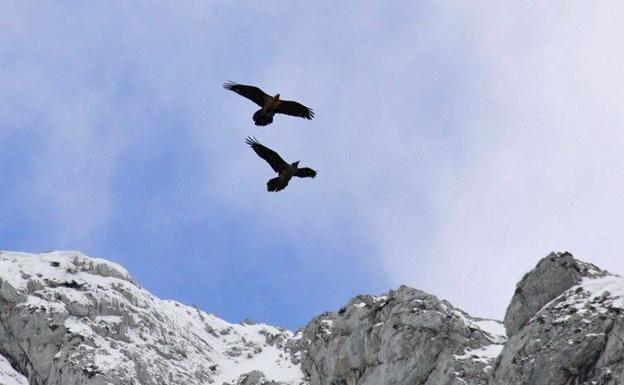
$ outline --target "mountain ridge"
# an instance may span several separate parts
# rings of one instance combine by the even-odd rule
[[[326,385],[421,384],[425,385],[582,384],[623,384],[624,350],[618,343],[624,335],[624,279],[590,264],[577,260],[567,252],[549,254],[519,281],[503,322],[475,317],[428,293],[404,285],[380,295],[358,295],[337,311],[320,314],[297,332],[249,321],[233,324],[198,309],[175,301],[159,299],[141,287],[122,266],[103,259],[88,257],[76,251],[60,251],[40,254],[0,252],[0,385],[117,384]]]

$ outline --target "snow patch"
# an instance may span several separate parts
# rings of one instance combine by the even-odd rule
[[[4,356],[0,355],[0,384],[5,385],[29,385],[29,384],[26,378],[15,370]]]
[[[496,359],[502,350],[504,345],[500,344],[491,344],[475,349],[466,349],[463,355],[454,355],[455,358],[459,360],[471,360],[481,362],[485,364],[489,364],[492,360]]]

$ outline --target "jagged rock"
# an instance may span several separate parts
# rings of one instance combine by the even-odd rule
[[[507,335],[511,337],[525,325],[542,307],[568,289],[580,282],[582,278],[593,274],[595,276],[601,274],[601,270],[591,264],[578,261],[569,252],[557,253],[553,252],[541,260],[531,272],[526,274],[516,286],[515,292],[510,304],[507,309],[504,320]]]
[[[265,375],[260,371],[257,370],[241,375],[237,381],[234,385],[287,385],[287,384],[280,382],[271,381],[266,379]],[[229,384],[223,384],[226,385],[231,385]]]
[[[336,313],[325,313],[313,319],[303,331],[300,342],[302,368],[309,377],[310,385],[342,384],[347,385],[458,384],[486,384],[491,362],[496,356],[504,341],[502,323],[474,318],[429,294],[403,286],[379,297],[357,296]]]
[[[590,385],[620,385],[624,383],[624,322],[621,311],[624,306],[624,279],[574,259],[568,255],[564,260],[569,264],[574,264],[580,271],[582,278],[580,282],[561,293],[549,302],[527,321],[525,325],[510,338],[497,361],[493,384],[502,385],[512,384],[559,385],[583,384]],[[563,269],[557,269],[556,272],[562,273]]]
[[[576,259],[567,253],[553,253],[542,260],[521,281],[506,314],[505,323],[475,318],[430,294],[403,286],[379,296],[359,295],[336,312],[323,313],[295,334],[283,329],[246,321],[233,325],[196,308],[158,299],[137,285],[122,267],[104,260],[90,258],[75,252],[57,252],[38,255],[0,252],[0,385],[182,385],[378,385],[624,385],[624,279]],[[506,340],[505,327],[512,337]]]

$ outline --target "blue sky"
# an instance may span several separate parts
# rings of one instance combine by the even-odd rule
[[[51,249],[74,249],[124,264],[142,285],[159,296],[193,304],[232,321],[251,318],[296,329],[321,311],[336,309],[357,293],[378,293],[403,283],[434,293],[475,314],[501,318],[516,281],[550,250],[565,250],[617,272],[624,272],[624,209],[620,198],[624,189],[622,115],[624,47],[620,43],[622,5],[612,4],[445,2],[342,3],[330,2],[117,2],[97,3],[8,1],[1,6],[0,27],[0,249],[39,252]],[[251,121],[254,104],[220,88],[225,80],[258,85],[267,91],[302,101],[316,110],[315,121],[278,117],[270,127],[256,128]],[[320,171],[315,180],[296,180],[281,194],[267,194],[264,185],[273,173],[243,142],[251,134],[292,161],[298,160]]]

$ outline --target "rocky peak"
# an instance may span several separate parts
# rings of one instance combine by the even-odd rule
[[[623,385],[624,375],[624,279],[574,258],[568,253],[551,253],[519,282],[503,323],[474,317],[431,294],[404,286],[376,296],[358,295],[339,310],[320,314],[298,333],[246,320],[238,324],[229,323],[193,307],[157,298],[138,286],[121,266],[74,252],[56,252],[37,255],[0,252],[0,385],[155,385],[159,384],[272,385],[509,385]]]
[[[579,284],[584,277],[595,277],[604,276],[606,272],[591,264],[577,260],[568,252],[553,252],[540,260],[535,268],[528,273],[517,283],[515,292],[510,304],[507,309],[504,319],[505,328],[508,336],[512,336],[517,332],[545,305],[573,286]]]
[[[311,385],[340,384],[348,385],[397,384],[452,384],[485,383],[493,360],[502,348],[505,339],[502,324],[496,321],[475,318],[455,308],[449,303],[419,290],[403,286],[378,296],[357,296],[337,312],[327,312],[313,319],[303,331],[300,346],[302,354],[302,368],[308,377]]]
[[[524,300],[534,306],[531,311],[525,310],[521,319],[525,320],[510,338],[497,360],[491,385],[521,384],[578,385],[620,385],[624,379],[624,319],[622,313],[624,306],[624,278],[611,274],[592,265],[576,260],[569,254],[550,254],[517,285],[527,293],[537,293],[541,295],[538,301],[525,294]],[[510,309],[524,309],[519,299],[518,303],[510,305]],[[541,302],[547,302],[537,311],[532,310]],[[530,289],[532,284],[536,284],[541,290]],[[549,275],[545,272],[550,272],[552,284],[547,283]]]

